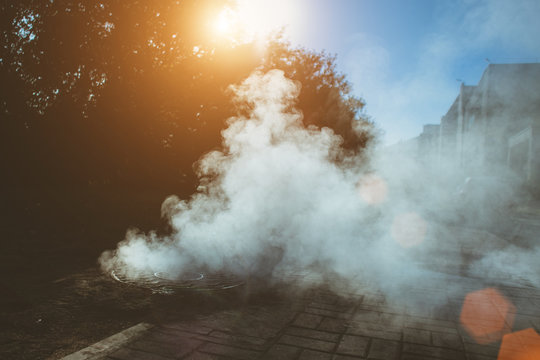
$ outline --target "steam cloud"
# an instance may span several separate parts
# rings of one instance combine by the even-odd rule
[[[200,269],[209,272],[225,271],[241,276],[283,281],[300,274],[311,274],[303,279],[307,284],[320,283],[330,279],[333,286],[344,286],[348,290],[369,286],[381,289],[392,298],[404,297],[402,290],[412,285],[429,286],[430,281],[437,282],[437,276],[429,269],[429,260],[438,267],[460,263],[460,249],[484,243],[502,250],[506,245],[503,240],[481,231],[476,232],[473,239],[457,227],[441,227],[431,221],[430,209],[437,209],[438,214],[449,213],[450,202],[437,191],[428,175],[419,176],[413,165],[404,160],[374,159],[370,164],[358,165],[360,160],[343,154],[340,146],[342,139],[327,128],[319,129],[302,126],[302,114],[293,108],[301,86],[285,77],[281,71],[273,70],[265,74],[254,73],[240,85],[233,88],[239,103],[250,104],[250,117],[236,117],[229,120],[229,126],[223,133],[223,150],[212,152],[204,156],[198,165],[201,188],[188,200],[181,200],[172,195],[162,204],[162,215],[169,219],[173,232],[165,237],[130,230],[116,250],[103,253],[99,260],[104,271],[114,270],[134,280],[147,273],[162,272],[176,275]],[[333,161],[338,155],[346,157],[344,161]],[[434,250],[439,252],[438,258],[433,257]]]

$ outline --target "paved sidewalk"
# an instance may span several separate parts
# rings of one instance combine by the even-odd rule
[[[194,359],[198,360],[253,359],[337,360],[356,359],[387,360],[481,360],[496,359],[500,360],[521,359],[540,360],[540,289],[507,281],[486,280],[456,275],[459,271],[453,271],[448,274],[435,274],[437,281],[426,287],[407,288],[402,297],[417,299],[413,303],[394,305],[381,292],[365,291],[335,294],[322,287],[294,294],[281,290],[281,295],[262,296],[248,301],[239,296],[231,308],[204,314],[195,314],[189,319],[173,320],[174,312],[151,325],[141,324],[93,346],[69,356],[68,360],[139,360]],[[540,226],[540,219],[536,214],[520,213],[513,216],[516,227],[506,240],[536,247]]]
[[[501,345],[501,334],[528,329],[540,331],[540,290],[531,288],[502,286],[486,284],[476,279],[448,276],[441,283],[438,289],[410,289],[407,293],[428,298],[444,298],[445,302],[439,306],[391,306],[381,293],[349,294],[338,295],[323,289],[314,289],[297,296],[271,301],[261,301],[203,316],[195,316],[191,321],[165,321],[143,331],[111,352],[88,358],[113,360],[218,359],[297,359],[301,360],[331,359],[335,360],[358,359],[400,360],[459,359],[480,360],[497,359]],[[447,294],[445,289],[450,282],[464,289],[462,294]],[[489,296],[472,300],[470,294],[481,294],[486,289],[501,296],[496,298]],[[465,304],[476,304],[471,319],[464,318]],[[482,308],[496,308],[496,313],[482,314]],[[511,353],[525,351],[526,347],[511,348]],[[506,315],[502,310],[504,301],[508,303]],[[499,331],[492,326],[500,326]],[[480,312],[476,319],[475,312]]]

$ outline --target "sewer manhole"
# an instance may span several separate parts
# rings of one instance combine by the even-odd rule
[[[150,289],[153,293],[160,294],[172,294],[184,291],[213,291],[226,290],[238,287],[244,285],[244,280],[229,274],[219,273],[185,272],[180,276],[175,276],[171,274],[163,272],[157,272],[141,275],[136,279],[128,278],[120,272],[112,270],[110,274],[113,279],[122,283]]]

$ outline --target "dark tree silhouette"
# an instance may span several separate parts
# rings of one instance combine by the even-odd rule
[[[299,97],[298,108],[302,110],[304,116],[303,121],[306,126],[313,125],[319,128],[327,127],[332,129],[344,139],[343,147],[350,152],[357,153],[363,149],[374,139],[374,125],[363,111],[364,102],[351,94],[351,87],[344,74],[339,74],[336,69],[336,57],[323,52],[317,52],[301,48],[292,47],[278,38],[270,42],[269,49],[269,55],[264,64],[265,69],[279,68],[283,70],[288,78],[301,82],[302,90]]]
[[[148,193],[154,210],[167,194],[175,193],[185,197],[194,191],[197,184],[192,165],[205,153],[219,146],[226,120],[236,112],[227,89],[230,84],[240,82],[254,70],[282,69],[286,75],[303,84],[297,107],[303,112],[305,125],[331,128],[344,139],[343,145],[348,151],[359,153],[372,139],[372,123],[362,114],[363,102],[352,95],[345,77],[336,71],[335,58],[327,54],[294,47],[277,37],[269,41],[267,53],[261,57],[253,43],[237,44],[216,41],[207,30],[208,24],[228,2],[204,0],[160,1],[119,0],[106,2],[90,0],[20,1],[6,0],[0,5],[2,34],[0,52],[0,140],[3,176],[0,185],[9,192],[13,201],[4,203],[8,213],[18,206],[26,211],[39,202],[46,219],[43,223],[61,223],[61,219],[79,213],[72,221],[79,224],[90,219],[93,223],[114,222],[123,230],[126,225],[119,219],[129,210],[143,207],[136,196]],[[25,218],[28,214],[15,211],[13,216]],[[141,218],[149,218],[148,213],[141,212]]]

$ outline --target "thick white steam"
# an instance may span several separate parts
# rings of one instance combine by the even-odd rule
[[[147,273],[164,272],[177,276],[194,271],[227,272],[242,276],[260,279],[286,281],[298,274],[310,274],[309,281],[321,282],[331,279],[334,285],[347,286],[349,291],[370,284],[397,298],[404,298],[403,290],[412,285],[428,286],[430,281],[438,281],[426,264],[426,258],[439,265],[459,263],[460,250],[470,241],[456,228],[450,231],[432,224],[427,209],[449,210],[440,204],[448,204],[435,189],[435,184],[428,179],[415,176],[407,164],[398,160],[367,164],[363,168],[351,165],[359,162],[353,159],[337,163],[333,160],[340,151],[342,139],[329,129],[305,128],[302,124],[302,115],[293,108],[301,86],[285,77],[281,71],[274,70],[265,74],[255,73],[234,89],[239,104],[249,104],[249,117],[236,117],[229,120],[229,126],[223,133],[223,150],[206,154],[198,165],[201,188],[188,200],[180,200],[174,196],[169,197],[162,206],[163,215],[169,219],[173,232],[168,238],[131,230],[115,251],[104,253],[99,260],[104,270],[120,272],[133,280]],[[446,250],[440,259],[434,260],[433,253]]]

